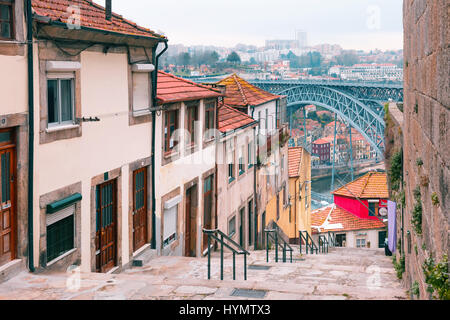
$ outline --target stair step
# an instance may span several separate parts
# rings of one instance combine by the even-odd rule
[[[152,259],[157,257],[157,250],[155,249],[151,249],[151,245],[146,245],[136,253],[134,257],[133,256],[132,265],[134,267],[142,267],[146,264]]]
[[[22,271],[26,270],[26,269],[23,263],[23,260],[19,259],[16,259],[2,266],[0,266],[0,283],[5,282],[9,280],[18,274]]]

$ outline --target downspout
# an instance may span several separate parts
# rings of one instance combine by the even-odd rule
[[[28,172],[28,265],[30,273],[35,271],[34,262],[34,235],[33,231],[34,227],[33,218],[33,206],[34,184],[34,108],[34,78],[33,45],[32,14],[32,7],[31,0],[25,1],[27,26],[27,48],[28,76],[28,106],[29,110],[28,123],[29,127],[28,128]]]
[[[151,248],[156,250],[156,202],[155,179],[155,153],[156,131],[156,121],[157,89],[158,70],[159,64],[159,57],[167,51],[168,47],[167,40],[163,40],[165,48],[156,56],[156,49],[158,45],[153,48],[152,56],[154,61],[155,68],[152,79],[152,91],[153,108],[156,108],[152,112],[152,147],[151,145],[152,154],[151,158],[152,174],[151,180],[152,186],[152,231]]]
[[[255,252],[257,250],[258,234],[257,225],[258,227],[258,219],[257,208],[258,210],[257,201],[257,167],[256,163],[253,163],[254,171],[254,248]],[[256,162],[254,161],[256,154],[256,125],[253,129],[253,151],[252,149],[253,155],[253,162]]]

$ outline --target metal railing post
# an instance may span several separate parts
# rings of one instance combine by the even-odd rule
[[[208,280],[212,279],[211,278],[211,255],[210,250],[211,244],[210,246],[211,242],[210,236],[208,233]]]
[[[235,265],[235,260],[236,254],[237,253],[233,252],[233,280],[236,280]]]
[[[269,260],[269,248],[268,244],[269,236],[268,232],[266,232],[266,260],[268,264]]]
[[[247,255],[248,254],[244,253],[244,279],[246,282],[247,278]]]
[[[283,263],[286,263],[286,243],[284,243],[283,254]]]
[[[299,231],[299,244],[300,254],[302,254],[302,233],[303,232]]]
[[[224,251],[223,253],[224,248],[223,235],[221,235],[221,280],[223,280],[223,276],[224,266],[223,267],[224,259]]]
[[[275,237],[275,260],[277,264],[278,262],[278,235],[276,232]]]

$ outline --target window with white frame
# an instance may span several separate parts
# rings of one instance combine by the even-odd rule
[[[75,120],[75,111],[74,82],[74,73],[66,73],[64,74],[52,73],[47,75],[48,109],[48,127],[74,124]]]
[[[235,235],[236,233],[236,216],[234,216],[229,220],[228,225],[228,236],[231,237]]]
[[[166,246],[173,242],[177,239],[177,230],[178,210],[178,206],[181,201],[181,196],[178,196],[168,201],[164,204],[164,211],[163,234],[163,245]]]
[[[74,61],[47,61],[46,65],[47,77],[47,90],[48,120],[47,118],[48,128],[67,125],[73,125],[75,122],[75,72],[81,69],[81,63]]]

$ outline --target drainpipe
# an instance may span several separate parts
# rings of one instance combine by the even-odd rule
[[[257,250],[258,234],[257,225],[258,227],[258,216],[257,212],[258,208],[257,203],[257,164],[253,162],[254,174],[254,248],[255,252]],[[256,127],[254,127],[253,130],[253,151],[252,149],[253,155],[253,160],[257,159],[256,158]],[[254,113],[254,108],[253,111]]]
[[[32,7],[31,0],[25,1],[27,26],[27,48],[28,76],[28,106],[29,110],[28,123],[28,135],[28,181],[28,256],[29,272],[35,272],[34,263],[34,235],[33,230],[34,226],[33,221],[33,213],[34,175],[33,177],[34,171],[34,75],[33,71],[34,67],[33,56],[33,41],[32,18]]]
[[[156,109],[152,111],[152,154],[151,158],[152,172],[152,176],[151,180],[152,186],[152,231],[151,248],[156,250],[156,203],[155,180],[155,152],[156,130]],[[159,57],[167,51],[168,47],[167,40],[162,40],[165,46],[163,50],[156,56],[156,50],[157,46],[153,48],[152,56],[154,61],[155,68],[152,79],[152,90],[153,108],[156,108],[157,102],[157,81],[158,77]]]

